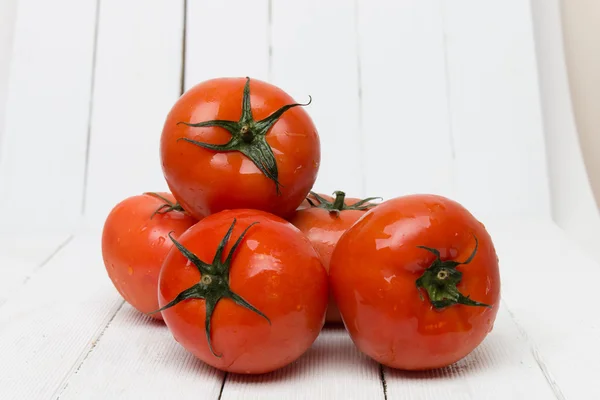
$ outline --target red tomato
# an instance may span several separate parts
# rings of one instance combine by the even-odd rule
[[[308,207],[299,209],[289,221],[302,231],[309,239],[320,257],[324,267],[328,270],[332,253],[341,235],[371,208],[376,205],[368,202],[376,198],[361,200],[354,198],[345,198],[345,192],[335,191],[335,200],[328,196],[311,192],[311,196],[307,198]],[[326,318],[326,322],[338,323],[342,321],[333,297],[330,295]]]
[[[315,181],[320,163],[320,144],[317,131],[307,112],[287,94],[277,87],[261,81],[239,78],[221,78],[203,82],[190,89],[175,103],[165,122],[161,139],[161,156],[164,175],[171,190],[181,205],[197,219],[225,209],[248,208],[267,211],[283,217],[291,215],[304,199]]]
[[[123,298],[136,309],[144,313],[149,313],[159,308],[157,296],[158,278],[161,266],[172,244],[168,237],[169,232],[173,232],[173,236],[177,237],[195,223],[195,219],[183,212],[182,208],[176,204],[172,195],[168,193],[147,193],[125,199],[114,207],[105,221],[102,238],[102,253],[105,266],[109,276],[115,287]],[[152,317],[162,319],[161,314],[157,313]]]
[[[230,210],[209,216],[183,234],[165,260],[159,279],[159,303],[166,323],[176,340],[204,362],[219,369],[239,373],[263,373],[283,367],[296,359],[309,348],[317,337],[324,323],[328,290],[327,275],[315,251],[306,237],[288,222],[276,216],[257,210]]]
[[[368,212],[341,237],[333,253],[330,268],[330,283],[345,325],[357,347],[363,352],[377,361],[390,367],[411,370],[431,369],[446,366],[463,358],[481,343],[493,326],[500,300],[500,281],[497,256],[490,236],[482,224],[459,204],[443,197],[431,195],[411,195],[388,200]]]

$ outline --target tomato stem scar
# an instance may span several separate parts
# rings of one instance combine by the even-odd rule
[[[312,101],[310,95],[308,103],[296,103],[285,105],[278,109],[262,120],[256,121],[253,116],[250,98],[250,78],[247,77],[243,92],[241,112],[241,116],[238,121],[222,120],[213,120],[195,123],[179,121],[177,125],[182,124],[192,128],[201,127],[219,127],[228,131],[232,136],[226,144],[213,144],[201,142],[184,137],[177,139],[185,141],[206,149],[218,152],[227,152],[236,151],[240,152],[250,159],[263,174],[275,183],[277,195],[281,194],[280,189],[282,185],[278,180],[278,167],[271,146],[267,143],[266,136],[272,127],[282,116],[289,109],[300,106],[308,106]]]
[[[382,197],[370,197],[359,201],[351,205],[347,205],[345,202],[345,192],[337,190],[333,193],[335,198],[332,203],[318,194],[312,191],[309,193],[315,198],[318,203],[316,203],[309,197],[306,198],[311,207],[326,209],[337,216],[341,211],[350,210],[367,210],[377,205],[369,202],[377,199],[382,200]]]
[[[160,309],[150,313],[152,314],[166,310],[187,299],[202,299],[205,303],[205,331],[209,349],[215,357],[222,357],[222,354],[217,354],[212,346],[211,333],[211,321],[214,310],[219,301],[224,298],[228,298],[237,304],[253,312],[266,319],[269,324],[272,324],[269,318],[239,295],[231,290],[229,283],[229,272],[234,253],[249,229],[259,222],[251,223],[240,235],[223,261],[223,251],[230,238],[236,223],[235,217],[231,225],[219,244],[211,264],[206,263],[200,259],[176,240],[169,233],[169,237],[177,249],[197,268],[201,275],[199,282],[178,294],[174,299]]]
[[[475,244],[474,250],[465,262],[459,262],[451,260],[442,261],[440,252],[436,249],[431,248],[424,246],[417,246],[417,247],[428,251],[436,256],[432,263],[416,281],[416,287],[422,300],[421,288],[426,291],[434,308],[439,310],[452,305],[459,304],[471,306],[478,306],[491,308],[490,305],[472,300],[469,296],[465,296],[458,290],[457,285],[462,281],[462,273],[456,269],[459,265],[465,265],[470,263],[474,258],[478,249],[478,240],[474,234]]]
[[[184,213],[185,211],[182,206],[178,203],[173,203],[163,196],[157,193],[153,192],[146,192],[143,194],[157,198],[165,202],[165,203],[160,206],[154,211],[150,217],[151,220],[156,214],[165,214],[174,211],[180,212]]]

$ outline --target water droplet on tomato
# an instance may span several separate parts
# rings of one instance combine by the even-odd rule
[[[127,268],[128,273],[130,276],[133,275],[133,271],[134,272],[132,267],[130,266],[128,266],[128,270]]]
[[[157,243],[159,246],[164,244],[165,240],[165,238],[161,236],[161,238],[160,236],[157,240]]]
[[[145,226],[141,228],[140,232],[143,232],[147,230],[147,227]]]

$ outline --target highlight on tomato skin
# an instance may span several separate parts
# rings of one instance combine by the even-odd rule
[[[307,93],[307,103],[299,103],[281,89],[268,83],[256,79],[240,78],[219,78],[201,82],[184,93],[175,103],[166,118],[161,135],[160,154],[164,176],[171,191],[182,206],[198,219],[223,210],[244,208],[263,210],[285,218],[290,216],[303,201],[313,185],[320,167],[320,139],[316,128],[305,107],[309,106],[311,99]]]
[[[272,214],[257,210],[238,209],[219,212],[204,219],[173,241],[175,245],[163,263],[159,279],[159,303],[164,320],[174,337],[182,346],[204,362],[223,371],[247,374],[258,374],[273,371],[294,361],[309,349],[324,325],[328,294],[327,274],[317,254],[306,237],[290,223]]]
[[[319,255],[325,269],[329,272],[330,259],[337,242],[344,232],[349,228],[370,209],[378,205],[372,202],[380,198],[371,197],[365,199],[347,198],[345,192],[337,190],[333,193],[334,197],[310,191],[305,201],[296,211],[289,221],[303,232],[308,238]],[[339,324],[342,320],[332,295],[330,295],[326,318],[326,323]]]
[[[492,329],[500,303],[500,280],[498,260],[492,239],[482,223],[460,204],[443,196],[419,194],[399,197],[385,201],[369,211],[341,237],[332,255],[329,273],[331,288],[346,328],[360,351],[388,367],[409,370],[428,370],[450,365],[471,353],[484,339]]]
[[[104,224],[102,235],[102,254],[107,273],[118,292],[128,303],[142,313],[148,313],[158,308],[157,290],[159,273],[164,259],[173,245],[168,236],[170,232],[173,237],[177,237],[198,221],[187,214],[170,193],[145,193],[124,199],[111,210]],[[151,315],[158,320],[162,319],[161,313]]]

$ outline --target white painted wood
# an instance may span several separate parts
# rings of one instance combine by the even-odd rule
[[[15,218],[4,218],[0,223],[0,231],[7,232],[26,231],[34,226],[49,232],[58,226],[74,226],[79,218],[81,206],[87,132],[89,119],[89,105],[96,7],[96,0],[60,0],[51,2],[40,0],[20,0],[17,5],[6,109],[4,131],[0,152],[0,208],[9,211]],[[65,10],[76,17],[65,19]]]
[[[442,16],[440,2],[436,0],[412,0],[391,2],[358,0],[358,23],[362,97],[362,120],[363,142],[366,160],[366,190],[368,194],[389,198],[404,194],[418,192],[431,192],[449,196],[452,194],[452,158],[447,101]]]
[[[584,247],[591,250],[598,246],[600,235],[600,219],[585,167],[573,114],[568,83],[564,52],[559,0],[532,0],[532,7],[542,102],[551,197],[552,215],[557,224],[576,239]],[[600,253],[589,252],[596,260],[600,262]]]
[[[502,292],[507,306],[528,339],[533,353],[552,384],[559,399],[600,399],[600,387],[596,384],[597,374],[597,361],[600,357],[600,325],[597,318],[597,294],[594,284],[600,280],[600,265],[587,255],[553,223],[506,223],[489,224],[489,229],[495,240],[498,251],[503,285]]]
[[[315,123],[320,134],[322,158],[318,177],[314,190],[329,194],[336,190],[343,190],[350,196],[365,196],[363,174],[363,153],[361,148],[360,125],[361,120],[359,102],[356,7],[354,2],[341,0],[323,2],[318,0],[295,2],[281,0],[272,2],[272,68],[271,81],[292,95],[296,101],[303,102],[308,101],[308,95],[312,96],[312,104],[305,108]]]
[[[134,398],[155,399],[173,398],[182,399],[217,399],[223,382],[224,373],[206,365],[189,353],[175,341],[163,322],[156,321],[138,312],[126,303],[112,321],[109,327],[77,368],[76,372],[66,383],[60,394],[60,400],[75,399],[130,399]]]
[[[8,82],[9,80],[9,71],[12,58],[13,43],[15,22],[16,18],[17,0],[5,0],[0,3],[0,150],[2,147],[2,137],[4,133],[5,110],[6,106]]]
[[[383,387],[379,378],[380,373],[379,365],[359,352],[353,344],[344,328],[326,328],[321,334],[311,349],[296,362],[275,372],[258,376],[228,375],[221,398],[222,400],[245,399],[312,399],[316,400],[323,399],[383,399]]]
[[[9,298],[0,308],[0,349],[4,362],[0,364],[0,392],[5,399],[39,399],[56,398],[59,392],[95,344],[123,302],[109,280],[101,260],[99,237],[82,235],[74,239],[32,276],[19,292]]]
[[[65,233],[60,234],[46,235],[22,234],[18,235],[10,234],[0,234],[0,306],[23,286],[39,269],[44,267],[62,248],[70,242],[72,235]]]
[[[385,375],[388,400],[411,399],[499,399],[526,399],[534,395],[536,399],[554,399],[554,393],[549,385],[532,352],[527,337],[521,332],[504,306],[500,308],[493,330],[479,347],[462,360],[448,367],[436,370],[423,372],[407,372],[385,368]]]
[[[454,145],[456,198],[475,213],[496,216],[534,216],[548,218],[550,214],[549,193],[539,92],[530,5],[529,1],[509,0],[498,2],[485,2],[473,0],[442,0],[443,4],[452,136]]]
[[[186,62],[185,73],[185,87],[188,88],[205,80],[220,77],[249,76],[257,79],[268,80],[269,58],[269,33],[268,0],[256,0],[251,2],[243,0],[225,0],[221,1],[203,0],[188,0],[187,15]]]
[[[182,1],[160,0],[150,2],[141,0],[129,1],[101,0],[96,70],[95,74],[91,136],[85,214],[100,225],[111,209],[124,198],[148,191],[158,191],[166,189],[159,158],[159,140],[165,118],[180,92],[183,22],[183,5]]]

